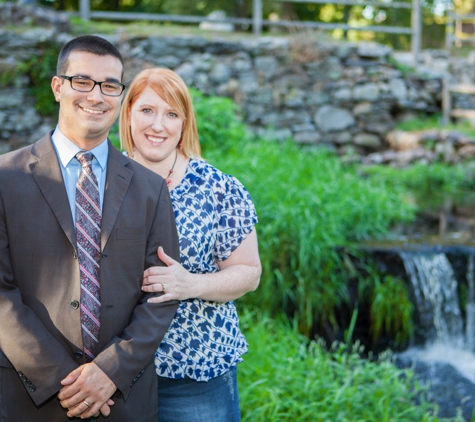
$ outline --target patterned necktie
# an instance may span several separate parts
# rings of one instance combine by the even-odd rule
[[[81,304],[80,308],[83,346],[87,361],[92,361],[97,353],[98,338],[100,325],[100,269],[99,265],[100,255],[101,217],[98,183],[92,169],[93,153],[85,151],[81,151],[75,155],[82,167],[82,171],[76,183],[76,231],[81,287]]]

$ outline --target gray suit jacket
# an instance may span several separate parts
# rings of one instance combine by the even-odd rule
[[[82,350],[80,311],[77,305],[80,300],[80,284],[74,225],[56,153],[48,134],[35,144],[0,157],[0,420],[16,422],[43,421],[68,421],[66,411],[62,409],[56,396],[61,387],[60,382],[70,372],[85,362]],[[99,354],[94,361],[118,387],[109,422],[157,421],[156,377],[153,362],[154,353],[174,316],[178,301],[150,305],[141,290],[143,270],[153,265],[163,265],[156,256],[157,247],[162,246],[175,260],[179,260],[179,246],[170,198],[166,184],[162,178],[124,156],[110,145],[102,217],[101,246],[101,325],[99,339]]]

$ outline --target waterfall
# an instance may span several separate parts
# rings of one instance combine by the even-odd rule
[[[475,255],[472,251],[468,257],[467,273],[466,274],[468,288],[467,291],[466,316],[466,328],[465,332],[466,344],[468,350],[475,353],[475,347],[474,349],[475,341],[474,337],[475,335],[475,274],[474,276],[475,268]]]
[[[475,383],[475,359],[474,350],[475,342],[474,338],[475,332],[475,251],[471,251],[467,256],[467,268],[466,272],[467,288],[466,314],[465,327],[460,308],[457,290],[457,281],[452,267],[446,255],[439,252],[413,252],[405,251],[400,253],[408,276],[412,284],[419,317],[419,326],[426,335],[426,343],[424,347],[411,347],[399,356],[415,361],[423,361],[427,363],[447,363],[458,370],[464,377]],[[439,368],[434,366],[434,378]]]
[[[426,332],[429,342],[436,344],[443,344],[462,349],[467,345],[464,338],[463,323],[457,291],[457,282],[451,264],[444,253],[426,252],[400,252],[405,268],[413,286],[416,303],[420,318],[420,326]],[[472,258],[472,268],[470,272],[472,283],[472,296],[475,296],[475,283],[473,279],[473,255]],[[473,312],[472,308],[471,328],[467,325],[466,329],[473,333]]]

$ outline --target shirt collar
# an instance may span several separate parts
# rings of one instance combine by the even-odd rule
[[[76,144],[70,141],[60,130],[58,125],[52,135],[52,141],[58,154],[60,162],[65,169],[70,162],[81,149]],[[108,150],[109,146],[106,138],[96,147],[90,150],[98,162],[103,172],[106,168],[108,155]]]

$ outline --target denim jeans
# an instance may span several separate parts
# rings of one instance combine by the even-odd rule
[[[240,422],[240,411],[236,367],[234,367],[223,375],[205,382],[198,382],[187,377],[183,379],[176,380],[162,377],[158,377],[158,397],[159,405],[158,422]]]

